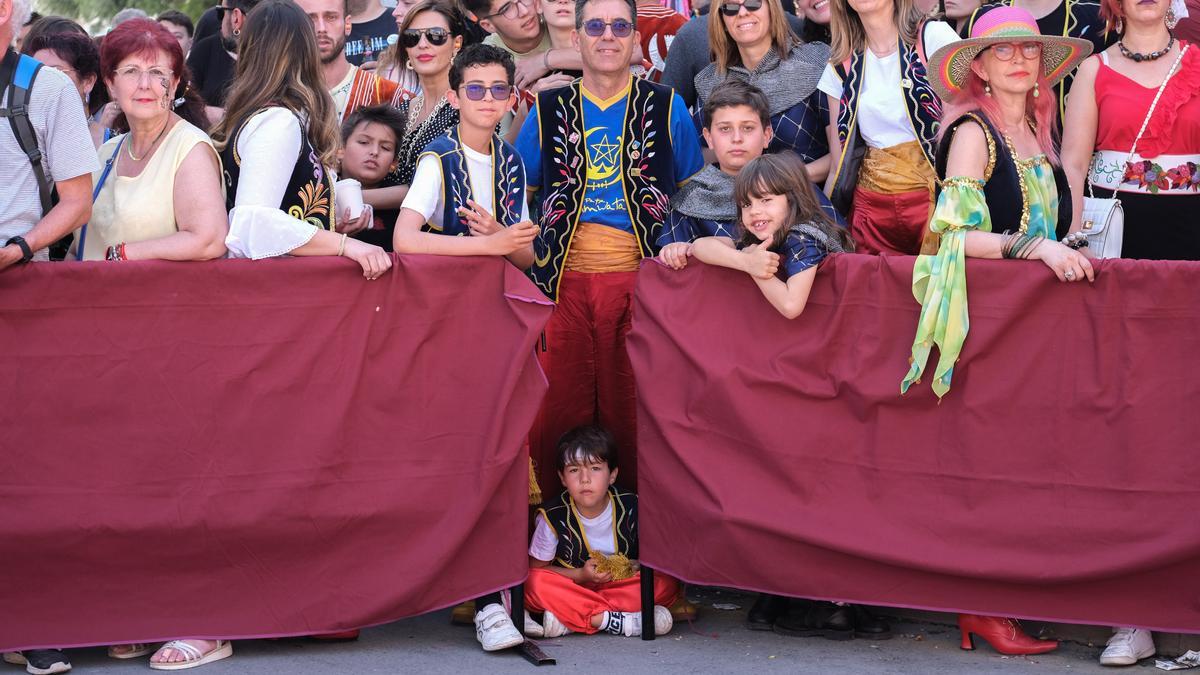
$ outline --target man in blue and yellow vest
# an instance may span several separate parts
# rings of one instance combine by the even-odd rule
[[[641,38],[636,30],[636,0],[576,0],[576,29],[572,37],[583,59],[583,77],[567,86],[542,92],[521,130],[516,146],[524,161],[540,233],[534,243],[535,261],[530,273],[537,286],[558,305],[546,329],[541,359],[550,387],[532,435],[532,455],[540,467],[542,485],[553,485],[555,443],[564,432],[579,425],[598,424],[609,429],[617,440],[622,467],[636,468],[635,397],[633,374],[624,345],[630,327],[631,297],[640,260],[656,255],[655,245],[675,190],[704,166],[697,134],[682,100],[670,88],[630,76],[630,56]],[[621,482],[633,490],[637,480],[632,470]]]

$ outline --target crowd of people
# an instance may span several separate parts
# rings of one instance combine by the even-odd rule
[[[824,258],[845,253],[917,256],[912,289],[922,305],[903,391],[920,385],[934,346],[939,354],[929,386],[946,396],[969,323],[964,258],[1035,259],[1065,284],[1095,279],[1083,198],[1118,198],[1126,215],[1122,258],[1200,260],[1200,116],[1200,53],[1181,34],[1197,30],[1183,0],[943,0],[728,0],[715,4],[623,0],[224,0],[196,20],[177,11],[154,18],[127,9],[97,38],[68,17],[34,17],[30,0],[0,0],[4,123],[0,123],[0,154],[11,183],[0,195],[0,270],[25,263],[340,256],[351,258],[368,281],[389,273],[395,253],[505,257],[556,305],[537,352],[550,387],[530,435],[531,483],[565,488],[538,511],[533,525],[523,631],[518,631],[499,593],[477,598],[466,613],[486,651],[513,647],[527,635],[554,637],[571,632],[638,635],[635,387],[625,343],[639,265],[650,257],[678,271],[694,259],[748,273],[769,305],[788,318],[801,315]],[[837,639],[890,637],[890,626],[863,607],[762,595],[747,615],[748,628]],[[233,654],[230,641],[183,638],[160,645],[112,645],[112,658],[149,657],[151,669],[189,669]],[[964,649],[978,636],[1006,655],[1046,653],[1058,643],[1031,638],[1007,617],[959,616]],[[1126,666],[1155,653],[1152,636],[1144,629],[1116,628],[1100,662]],[[695,613],[674,580],[659,575],[655,591],[655,632]],[[71,664],[61,649],[5,654],[32,673],[64,672]]]

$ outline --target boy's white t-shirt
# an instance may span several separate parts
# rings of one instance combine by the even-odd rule
[[[410,188],[401,207],[418,212],[436,228],[442,228],[444,207],[443,196],[444,190],[440,160],[431,153],[420,157]],[[493,176],[492,155],[480,153],[463,144],[462,149],[466,160],[473,200],[494,216],[493,207]],[[529,220],[527,202],[522,199],[520,220]]]
[[[607,556],[616,552],[613,524],[613,506],[611,498],[604,511],[598,517],[590,519],[579,515],[579,519],[588,543],[592,551],[601,553]],[[536,523],[529,550],[529,555],[537,560],[546,561],[554,560],[557,549],[558,537],[540,512],[536,519]]]

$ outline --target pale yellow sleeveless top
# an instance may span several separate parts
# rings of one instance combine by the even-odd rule
[[[181,119],[170,130],[141,173],[135,177],[118,177],[115,164],[93,205],[84,243],[84,260],[103,260],[108,247],[116,244],[144,241],[168,236],[178,231],[174,209],[173,192],[177,171],[187,155],[197,144],[204,143],[216,155],[209,138],[202,130]],[[128,136],[122,135],[110,139],[98,151],[102,169],[93,175],[93,186],[100,180],[104,165],[113,154],[120,139]],[[79,232],[76,232],[75,247],[79,241]]]

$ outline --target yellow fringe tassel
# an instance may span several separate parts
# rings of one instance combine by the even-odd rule
[[[542,503],[542,493],[538,484],[534,461],[530,457],[529,466],[529,505],[538,505]]]

